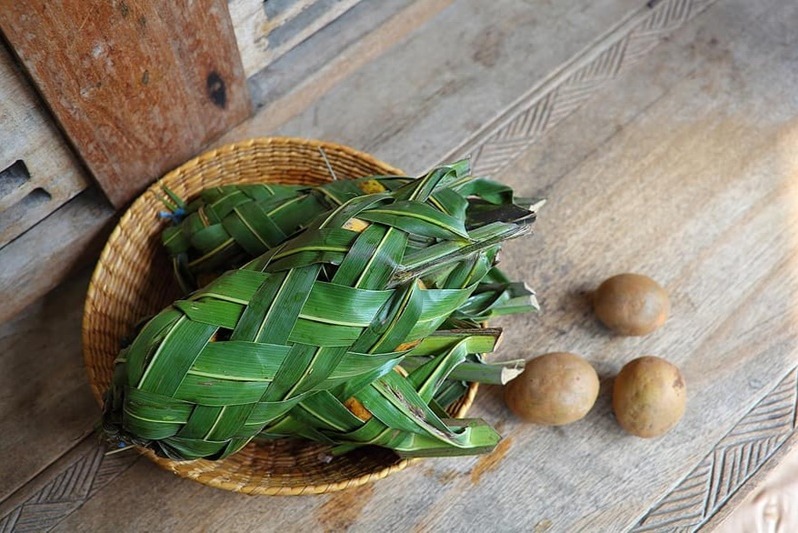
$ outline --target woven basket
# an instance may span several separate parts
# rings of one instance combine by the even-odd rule
[[[91,279],[84,310],[83,331],[84,360],[93,393],[99,404],[112,379],[113,362],[125,337],[130,336],[137,321],[159,311],[180,296],[159,237],[166,223],[156,215],[165,208],[159,200],[163,184],[184,199],[194,198],[203,188],[225,184],[263,182],[316,185],[332,180],[319,148],[324,151],[335,174],[339,179],[381,174],[404,174],[398,170],[366,154],[338,144],[294,138],[263,138],[231,144],[201,155],[169,173],[143,193],[124,214],[107,242]],[[293,495],[330,492],[361,485],[403,469],[410,463],[389,450],[376,447],[364,447],[330,460],[327,445],[295,440],[252,442],[239,452],[222,461],[199,460],[179,462],[158,457],[149,450],[140,450],[160,466],[177,474],[217,488],[250,494]],[[466,394],[450,408],[450,415],[464,417],[476,393],[477,384],[471,384]]]

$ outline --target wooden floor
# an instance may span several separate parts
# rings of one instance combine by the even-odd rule
[[[534,236],[506,247],[502,266],[537,289],[544,312],[500,321],[507,335],[497,358],[512,359],[560,349],[584,354],[603,378],[598,404],[584,421],[555,430],[518,423],[503,406],[499,388],[483,387],[470,414],[483,417],[501,430],[505,440],[485,458],[428,459],[372,485],[326,496],[252,497],[219,491],[168,474],[134,453],[105,456],[93,429],[100,415],[84,376],[80,348],[81,308],[89,273],[80,273],[0,328],[0,531],[57,530],[193,531],[197,530],[378,531],[669,531],[716,527],[747,506],[745,494],[763,488],[767,471],[784,462],[795,442],[798,336],[798,4],[785,0],[693,0],[561,2],[438,0],[406,8],[392,31],[365,35],[368,45],[344,53],[262,109],[220,142],[278,133],[328,139],[361,148],[413,174],[439,162],[470,154],[476,171],[514,186],[520,194],[548,196]],[[647,441],[624,435],[612,418],[608,390],[611,378],[626,361],[643,354],[661,355],[682,367],[688,386],[688,412],[678,427],[662,438]],[[614,338],[594,322],[584,292],[620,270],[643,272],[664,283],[672,295],[672,316],[663,329],[645,338]]]

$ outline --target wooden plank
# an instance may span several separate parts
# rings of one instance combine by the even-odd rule
[[[128,2],[124,0],[95,3],[73,1],[49,2],[38,0],[23,3],[1,0],[0,29],[19,57],[77,151],[106,194],[117,207],[123,205],[150,182],[196,153],[208,142],[250,114],[250,100],[225,0],[208,0],[165,4],[151,1]]]
[[[81,505],[84,500],[101,489],[124,472],[141,457],[135,454],[120,454],[106,455],[106,447],[95,438],[90,437],[79,442],[51,465],[41,474],[25,485],[31,491],[24,494],[18,493],[0,502],[0,531],[20,531],[43,530],[55,525]]]
[[[0,308],[0,324],[5,323],[33,302],[96,260],[115,219],[114,211],[96,188],[92,187],[57,210],[24,234],[0,250],[0,294],[4,295],[3,304]]]
[[[243,123],[226,134],[216,143],[217,145],[239,139],[261,135],[266,132],[283,130],[285,123],[317,103],[320,98],[335,88],[344,80],[368,64],[406,40],[412,32],[432,19],[451,4],[453,0],[426,0],[422,2],[413,2],[381,24],[374,30],[345,48],[341,53],[311,72],[307,77],[298,82],[291,92],[274,98],[268,96],[269,91],[264,91],[260,86],[270,82],[270,73],[267,68],[262,75],[253,76],[251,80],[254,94],[264,94],[255,100],[263,106],[252,119]],[[321,47],[328,43],[319,43]],[[312,136],[309,132],[303,136]]]
[[[87,186],[88,179],[68,148],[24,76],[18,69],[13,58],[4,44],[0,42],[0,249],[50,213],[68,201]]]
[[[411,173],[423,171],[477,130],[537,81],[543,79],[620,20],[641,10],[640,2],[623,0],[580,4],[569,2],[530,5],[520,1],[499,1],[488,10],[483,1],[465,1],[452,4],[444,0],[435,0],[436,8],[431,18],[427,13],[434,2],[415,3],[384,24],[381,29],[353,45],[299,86],[286,98],[266,102],[253,119],[232,130],[222,138],[222,142],[249,137],[272,131],[293,135],[335,139],[371,152],[387,161],[404,161]],[[351,120],[352,95],[365,95],[357,101],[357,112],[370,118],[365,124]],[[384,55],[377,61],[366,61],[375,50]],[[390,83],[385,81],[387,63],[392,64]],[[392,46],[381,52],[386,42]]]
[[[778,456],[789,448],[788,441],[794,440],[794,422],[796,394],[796,370],[793,369],[751,409],[695,467],[679,484],[646,513],[636,526],[635,531],[667,528],[677,526],[697,526],[731,509],[735,499],[745,493],[750,481],[769,470],[768,464],[776,461]]]
[[[719,533],[735,533],[739,531],[765,531],[777,524],[781,524],[785,530],[794,529],[798,521],[798,513],[791,504],[798,495],[798,482],[795,474],[798,470],[798,434],[793,433],[785,443],[775,452],[770,460],[752,476],[715,515],[703,525],[703,531],[715,531]]]
[[[264,2],[260,0],[230,0],[228,5],[245,73],[249,77],[271,64],[358,4],[362,0],[290,0],[278,2]]]
[[[0,431],[4,436],[0,441],[0,453],[7,459],[2,462],[2,481],[0,485],[0,501],[6,498],[45,467],[92,432],[100,415],[85,379],[80,350],[82,305],[88,280],[88,272],[82,272],[73,283],[65,284],[12,320],[0,326],[0,388],[3,392],[0,403]]]
[[[337,63],[339,69],[346,65],[347,70],[352,71],[351,58],[372,60],[388,50],[392,44],[388,37],[398,33],[397,28],[403,28],[406,36],[442,9],[429,1],[415,0],[388,0],[377,3],[359,3],[285,55],[269,64],[248,78],[253,104],[258,108],[290,95],[295,98],[297,88],[313,75],[318,83],[325,78],[318,73],[322,69],[328,69],[331,63]],[[415,26],[403,22],[408,17],[402,13],[418,12],[419,8],[424,8],[422,16],[416,16]],[[341,63],[341,56],[349,56],[349,63]],[[363,40],[371,41],[371,48],[364,47]],[[372,35],[383,35],[378,41]]]

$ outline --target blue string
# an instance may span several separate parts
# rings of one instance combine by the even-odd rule
[[[159,218],[169,219],[176,224],[181,222],[186,215],[185,210],[181,207],[177,207],[173,212],[166,211],[162,211],[158,213]]]

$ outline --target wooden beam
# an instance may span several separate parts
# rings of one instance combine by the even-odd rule
[[[100,251],[116,220],[115,212],[95,187],[90,187],[62,206],[32,228],[0,250],[0,292],[4,297],[0,312],[0,325],[9,320],[37,299],[97,260]]]
[[[79,165],[24,75],[17,67],[12,56],[0,41],[0,248],[21,234],[86,188],[89,180],[84,170]]]
[[[207,0],[167,2],[117,0],[106,2],[69,0],[20,2],[0,0],[0,29],[20,59],[82,159],[115,207],[124,205],[153,180],[197,153],[202,147],[250,114],[251,104],[226,0]]]
[[[245,71],[248,78],[289,52],[329,24],[336,20],[360,2],[361,0],[293,0],[276,3],[259,0],[229,0],[228,7],[235,26],[237,40]],[[370,6],[370,10],[379,10],[380,6]]]

